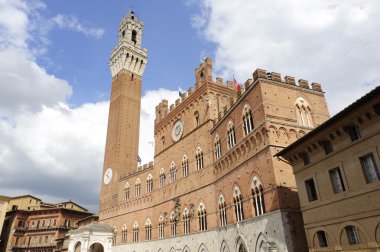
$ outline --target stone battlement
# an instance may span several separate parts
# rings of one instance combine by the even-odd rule
[[[212,79],[212,62],[210,58],[206,58],[202,64],[195,70],[196,82],[195,87],[190,87],[186,93],[180,94],[180,98],[177,99],[174,104],[169,105],[166,99],[162,100],[156,107],[156,115],[155,124],[159,123],[163,119],[171,112],[194,93],[196,89],[205,84],[222,86],[231,89],[235,89],[233,81],[227,80],[224,84],[223,78],[217,76],[214,82]],[[301,88],[322,92],[321,84],[313,82],[310,87],[308,81],[303,79],[299,79],[297,84],[295,77],[290,76],[286,76],[282,80],[281,74],[274,72],[268,72],[262,69],[256,69],[253,74],[253,78],[246,80],[244,84],[240,85],[241,89],[238,94],[238,98],[254,83],[259,79],[266,79],[271,81],[278,82],[286,84],[293,86],[297,86]],[[237,99],[231,99],[230,104],[225,107],[219,116],[220,117],[231,108]]]

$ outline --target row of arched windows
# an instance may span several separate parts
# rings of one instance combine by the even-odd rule
[[[199,146],[197,149],[195,161],[196,163],[196,170],[200,170],[204,168],[203,151]],[[183,177],[187,177],[189,174],[189,161],[186,155],[184,155],[181,164],[183,173]],[[169,173],[170,183],[174,183],[177,178],[177,168],[174,161],[171,164]],[[153,175],[149,174],[146,180],[146,193],[149,193],[153,191]],[[159,176],[159,180],[160,188],[164,187],[166,184],[166,178],[165,169],[161,168]],[[137,177],[135,184],[135,192],[134,194],[136,198],[142,194],[141,188],[141,180]],[[127,182],[124,188],[124,192],[126,200],[130,198],[130,186],[128,182]]]
[[[242,121],[243,119],[243,126],[244,134],[247,135],[252,131],[253,131],[254,127],[252,115],[252,112],[249,106],[246,103],[245,107],[244,105]],[[228,148],[231,149],[235,146],[237,142],[236,140],[236,136],[234,123],[230,120],[227,125],[227,136],[226,136]],[[220,159],[222,155],[221,142],[219,135],[217,134],[215,137],[214,146],[214,150],[216,159]]]
[[[220,220],[220,226],[224,226],[230,223],[227,219],[227,212],[230,207],[232,208],[236,223],[245,220],[244,208],[244,204],[250,203],[255,211],[255,215],[258,216],[265,213],[265,206],[263,188],[259,179],[254,175],[251,185],[251,196],[249,201],[243,198],[240,188],[236,185],[233,190],[231,206],[227,204],[224,196],[220,193],[218,200],[218,211],[217,213]],[[198,222],[199,231],[203,231],[207,230],[207,213],[205,204],[202,202],[198,205],[197,213],[191,213],[187,207],[182,212],[183,234],[189,234],[191,229],[190,228],[191,219],[197,218]],[[177,228],[179,224],[181,216],[175,211],[172,211],[169,217],[169,222],[167,222],[167,216],[162,214],[159,216],[157,229],[159,239],[165,238],[165,229],[169,224],[170,228],[170,236],[177,236]],[[145,240],[152,240],[152,221],[148,218],[145,223]],[[139,225],[136,220],[133,225],[132,239],[133,243],[139,241]],[[127,228],[125,223],[122,228],[121,237],[121,243],[127,243]],[[116,242],[117,232],[116,226],[114,228],[114,237],[113,242]]]

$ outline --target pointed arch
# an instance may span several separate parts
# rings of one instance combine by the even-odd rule
[[[234,210],[235,214],[236,222],[240,222],[240,221],[244,220],[243,201],[243,199],[241,191],[238,185],[235,185],[233,191],[233,196]]]
[[[231,118],[228,122],[227,127],[227,140],[229,149],[232,149],[236,144],[236,137],[234,124]]]
[[[223,194],[221,193],[219,196],[218,202],[219,202],[218,206],[219,210],[220,226],[224,226],[227,225],[226,212],[227,205],[226,204],[225,199]]]
[[[260,178],[256,176],[253,176],[251,184],[251,191],[253,202],[253,208],[254,206],[256,216],[258,216],[263,214],[267,211],[265,209],[264,190]]]
[[[221,244],[220,251],[221,252],[230,252],[230,250],[226,241],[224,239]]]
[[[203,243],[202,243],[199,248],[198,251],[199,252],[209,252],[209,251],[205,244]]]
[[[189,174],[189,165],[188,158],[186,154],[184,154],[182,159],[182,163],[183,177],[187,177]]]
[[[237,238],[235,251],[238,252],[248,252],[248,249],[246,243],[243,238],[244,237],[240,236]]]
[[[186,244],[182,251],[183,252],[190,252],[190,250],[188,246]]]

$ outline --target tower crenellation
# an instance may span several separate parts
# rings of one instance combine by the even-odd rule
[[[137,16],[133,12],[129,12],[129,14],[125,17],[124,17],[119,26],[119,40],[117,46],[113,50],[110,59],[109,65],[110,65],[112,77],[115,77],[120,71],[125,70],[129,71],[131,74],[135,74],[139,76],[143,75],[147,61],[147,49],[142,49],[141,46],[144,25],[143,22],[138,20]]]

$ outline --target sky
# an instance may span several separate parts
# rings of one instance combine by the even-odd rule
[[[11,196],[32,194],[45,201],[54,203],[71,199],[94,212],[98,211],[98,202],[102,172],[111,83],[111,76],[108,63],[112,48],[116,45],[118,24],[132,6],[138,18],[144,21],[143,47],[148,49],[148,64],[143,77],[143,89],[139,153],[143,163],[153,160],[153,131],[154,109],[161,99],[168,99],[171,104],[178,98],[178,89],[186,90],[194,84],[194,70],[206,56],[212,58],[214,65],[214,77],[218,76],[231,81],[233,74],[240,84],[251,77],[256,67],[321,84],[332,116],[336,113],[380,84],[380,2],[376,0],[288,0],[143,0],[81,0],[0,0],[0,194]]]

